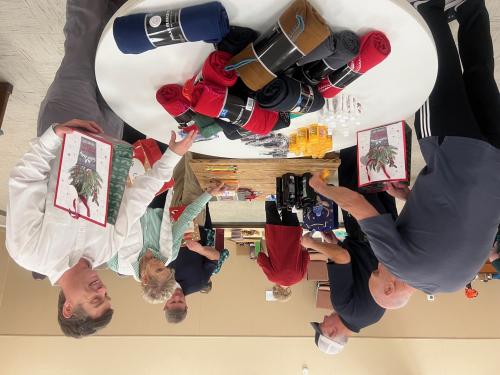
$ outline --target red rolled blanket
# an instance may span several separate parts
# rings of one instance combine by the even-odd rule
[[[205,61],[202,68],[202,74],[203,80],[217,84],[221,86],[228,87],[233,86],[236,82],[238,78],[236,71],[225,71],[224,69],[229,63],[229,61],[233,56],[227,52],[221,51],[213,51],[208,57]]]
[[[202,81],[195,84],[191,97],[191,103],[194,111],[212,118],[218,117],[223,107],[227,93],[227,88],[203,81]]]
[[[190,109],[190,104],[188,100],[182,95],[182,88],[180,85],[172,84],[168,84],[163,86],[157,91],[156,96],[157,101],[161,104],[168,113],[175,117],[180,115],[184,113]]]
[[[326,98],[331,98],[335,96],[351,83],[387,58],[391,51],[391,44],[387,37],[382,32],[374,31],[364,35],[361,39],[360,44],[360,50],[359,55],[352,60],[343,68],[331,73],[318,84],[318,89],[322,96]]]
[[[198,113],[211,117],[217,117],[223,121],[232,123],[256,134],[267,134],[272,131],[279,119],[279,112],[268,111],[261,108],[253,99],[249,98],[243,99],[228,92],[228,88],[216,85],[202,80],[195,85],[191,98],[191,103],[194,110]]]
[[[195,85],[199,82],[204,81],[224,87],[230,87],[234,85],[238,78],[236,71],[225,71],[224,69],[233,55],[223,51],[214,51],[208,56],[203,65],[201,72],[186,81],[183,87],[183,95],[190,100],[194,90]]]

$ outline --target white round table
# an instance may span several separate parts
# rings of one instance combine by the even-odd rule
[[[356,131],[408,118],[424,103],[433,88],[437,74],[437,54],[430,30],[416,10],[405,0],[310,0],[311,4],[321,13],[333,30],[340,29],[349,29],[360,35],[372,30],[384,31],[391,43],[392,51],[387,59],[346,88],[342,93],[355,96],[363,106],[358,125],[349,127],[349,135],[340,126],[333,130],[334,151],[356,144]],[[128,14],[189,6],[203,1],[129,0],[111,19],[103,31],[96,55],[96,78],[100,91],[109,105],[125,122],[152,138],[168,143],[171,130],[177,130],[178,125],[156,100],[155,95],[158,88],[167,83],[181,84],[198,72],[209,53],[215,49],[212,45],[202,42],[178,44],[159,48],[137,55],[127,55],[120,52],[113,38],[112,27],[114,18]],[[287,0],[221,0],[227,11],[231,24],[250,27],[263,33],[274,24],[281,13],[291,1]],[[221,132],[217,139],[195,143],[191,151],[213,156],[239,158],[265,158],[260,147],[247,146],[238,140],[230,141]],[[281,132],[285,134],[292,132],[298,127],[316,122],[319,116],[317,112],[293,119],[290,127]]]

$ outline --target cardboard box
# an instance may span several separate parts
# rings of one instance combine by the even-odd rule
[[[330,297],[330,290],[329,286],[325,286],[319,285],[316,294],[316,308],[326,309],[333,310],[333,308]]]
[[[328,276],[327,267],[325,262],[321,260],[314,260],[309,262],[307,272],[307,280],[318,281],[326,281],[328,280]]]

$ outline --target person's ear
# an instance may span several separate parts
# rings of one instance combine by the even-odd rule
[[[68,319],[72,317],[74,309],[72,303],[67,300],[66,300],[63,306],[62,310],[62,314],[64,318]]]
[[[395,289],[395,284],[393,281],[389,281],[384,284],[384,294],[387,296],[389,296],[394,293]]]

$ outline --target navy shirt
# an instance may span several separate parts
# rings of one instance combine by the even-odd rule
[[[342,246],[349,252],[351,259],[350,264],[338,264],[331,262],[327,264],[331,294],[331,299],[334,309],[338,314],[345,326],[354,332],[358,332],[363,328],[378,322],[386,311],[375,302],[369,290],[368,281],[373,270],[377,269],[378,261],[368,243],[346,238],[343,242]]]
[[[190,250],[186,247],[181,247],[178,256],[173,262],[169,264],[169,267],[175,269],[175,278],[181,287],[185,296],[199,291],[206,286],[217,266],[218,261],[213,261],[197,253]],[[199,226],[201,240],[199,242],[204,246],[213,246],[214,236],[215,234],[213,230],[206,227]]]
[[[212,261],[199,254],[192,251],[185,247],[181,247],[178,256],[169,266],[175,270],[175,279],[180,285],[184,294],[187,295],[200,291],[209,281],[217,265],[217,261]]]
[[[410,194],[403,210],[394,224],[391,216],[386,214],[360,221],[361,228],[366,233],[376,257],[397,277],[410,285],[427,293],[452,292],[461,289],[474,278],[486,260],[500,220],[500,150],[478,139],[446,136],[440,146],[437,137],[428,137],[420,140],[420,146],[427,165],[420,173]]]

